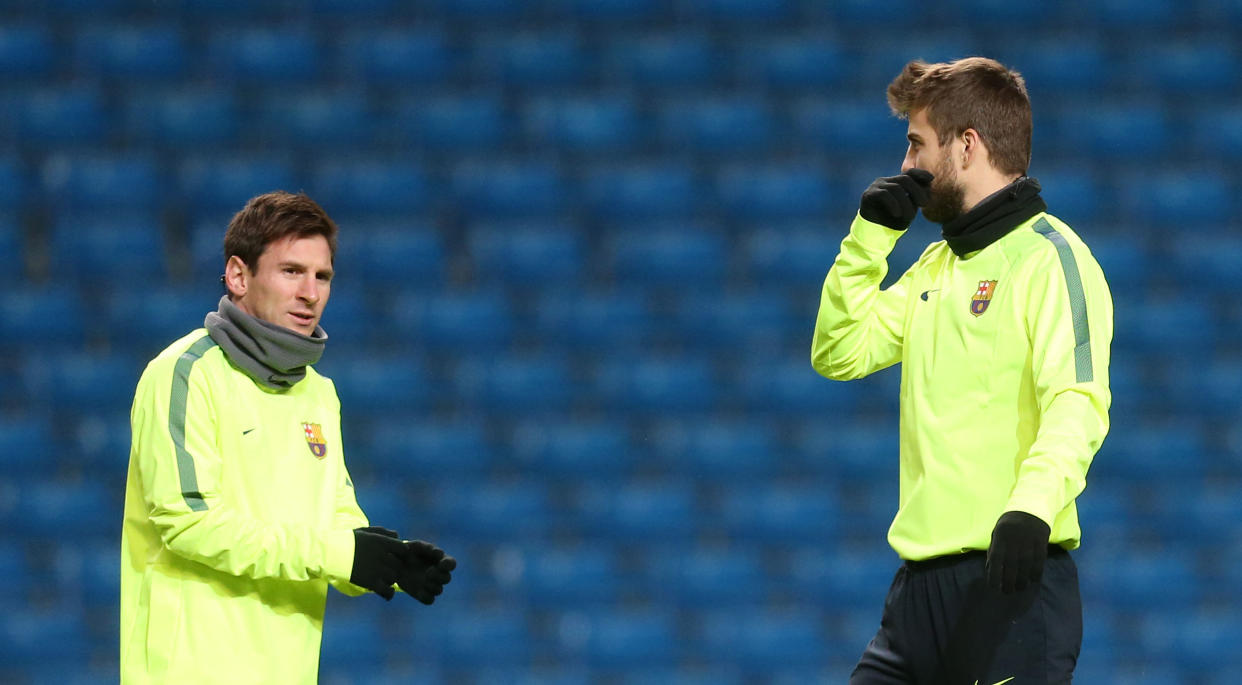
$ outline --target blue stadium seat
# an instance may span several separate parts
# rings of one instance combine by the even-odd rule
[[[839,235],[826,230],[818,222],[812,225],[798,223],[782,225],[778,228],[761,228],[749,232],[744,244],[743,259],[749,276],[759,282],[797,286],[800,293],[815,293],[822,284],[838,253],[841,240],[846,236],[843,230]],[[813,318],[815,310],[807,308],[806,313]],[[817,300],[810,307],[819,306]]]
[[[47,27],[31,24],[12,23],[0,28],[0,68],[7,77],[16,80],[34,80],[44,78],[51,70],[56,61],[56,50],[53,38]]]
[[[841,523],[839,512],[831,494],[814,485],[787,485],[768,482],[741,492],[732,493],[721,499],[719,516],[711,519],[731,538],[767,543],[816,542],[831,543]]]
[[[406,216],[413,212],[426,213],[436,202],[437,192],[428,176],[421,166],[414,163],[366,158],[325,161],[316,167],[308,191],[330,214]]]
[[[626,577],[616,549],[606,545],[588,544],[584,545],[541,547],[523,546],[521,576],[515,579],[514,587],[506,592],[515,592],[532,606],[541,608],[579,610],[592,607],[608,607],[617,601]]]
[[[559,223],[498,223],[481,225],[469,232],[469,251],[476,270],[476,279],[483,282],[496,281],[516,286],[541,284],[563,286],[577,281],[584,270],[585,258],[581,233],[572,226]]]
[[[164,282],[168,276],[163,228],[157,214],[115,213],[98,214],[81,212],[56,218],[50,241],[50,268],[61,280],[85,284],[142,283],[149,291],[153,285]]]
[[[45,479],[55,473],[57,449],[54,442],[50,423],[45,417],[0,417],[0,470],[9,474],[11,478]]]
[[[453,186],[462,209],[470,216],[483,219],[548,216],[558,213],[567,202],[568,192],[559,169],[551,163],[521,159],[511,159],[506,161],[481,163],[467,162],[459,165],[453,172]]]
[[[1189,117],[1188,129],[1195,144],[1197,157],[1216,161],[1221,164],[1231,164],[1238,154],[1242,154],[1242,106],[1225,103],[1213,102],[1191,110]]]
[[[1110,196],[1100,184],[1100,176],[1091,170],[1080,167],[1059,167],[1045,168],[1041,167],[1033,174],[1041,184],[1041,195],[1048,204],[1049,212],[1074,226],[1097,219],[1101,212],[1101,200]],[[1088,239],[1091,246],[1095,246],[1096,240],[1089,234]]]
[[[624,669],[638,662],[648,667],[670,665],[677,660],[679,649],[677,626],[673,613],[665,610],[645,609],[625,609],[614,611],[603,611],[575,614],[576,620],[560,632],[560,660],[572,660],[579,659],[596,668]]]
[[[879,546],[863,548],[835,548],[825,545],[800,545],[793,550],[790,561],[790,581],[794,598],[799,604],[822,606],[832,612],[847,610],[873,610],[877,612],[874,620],[878,628],[879,621],[878,610],[883,607],[885,598],[901,561],[891,549]]]
[[[58,546],[53,562],[53,577],[58,587],[74,597],[80,597],[87,608],[107,607],[116,603],[120,593],[120,547],[111,541],[104,542],[95,541],[82,544]]]
[[[1032,41],[1017,41],[1003,48],[999,59],[1008,66],[1020,72],[1032,93],[1064,96],[1075,93],[1088,94],[1094,89],[1107,86],[1115,77],[1117,68],[1107,50],[1108,43],[1088,34],[1074,34],[1072,38],[1060,35],[1054,38]],[[1042,122],[1037,114],[1035,127],[1038,131]],[[995,3],[998,7],[1012,5],[1012,3]]]
[[[828,210],[846,206],[846,199],[840,187],[812,165],[781,165],[728,167],[718,176],[717,187],[723,206],[735,216],[758,222],[804,218],[821,218]],[[851,196],[848,203],[856,202]]]
[[[75,68],[85,74],[99,77],[123,79],[129,82],[141,79],[172,79],[181,77],[185,72],[189,60],[184,42],[185,36],[181,28],[173,24],[88,24],[78,31],[74,40],[74,56]]]
[[[581,82],[590,70],[591,54],[583,48],[577,35],[570,32],[560,33],[548,31],[534,32],[516,32],[479,39],[474,46],[474,72],[484,80],[508,84],[524,88],[569,87]]]
[[[1225,224],[1236,215],[1235,189],[1227,182],[1221,180],[1228,177],[1223,171],[1198,168],[1171,170],[1166,167],[1154,174],[1133,175],[1121,182],[1121,197],[1131,219],[1161,226],[1176,222],[1189,222],[1195,224]],[[1137,182],[1143,189],[1134,188]]]
[[[513,315],[508,301],[503,295],[493,292],[462,293],[449,291],[430,295],[418,293],[398,293],[390,314],[394,335],[406,336],[404,340],[413,341],[419,346],[448,351],[485,349],[494,350],[507,344],[513,334],[514,326]]]
[[[845,97],[802,99],[795,103],[792,109],[793,128],[799,138],[818,152],[849,158],[854,164],[859,157],[880,160],[882,164],[870,175],[874,178],[889,169],[898,167],[904,146],[906,123],[893,117],[882,97],[869,97],[861,100]]]
[[[0,598],[5,602],[6,606],[19,606],[25,603],[29,591],[32,585],[31,581],[35,574],[30,565],[23,547],[10,539],[0,543],[0,571],[7,580],[5,584],[0,584]]]
[[[247,84],[305,82],[315,78],[320,72],[321,49],[313,32],[300,28],[249,28],[245,29],[216,29],[207,38],[207,63],[218,76]]]
[[[1200,583],[1192,548],[1184,545],[1177,548],[1137,549],[1091,549],[1086,547],[1082,548],[1080,565],[1087,568],[1096,563],[1094,555],[1108,555],[1100,560],[1107,571],[1107,582],[1092,582],[1090,588],[1097,600],[1105,602],[1119,610],[1130,612],[1166,609],[1181,611],[1201,600],[1205,587]]]
[[[472,358],[462,363],[454,374],[458,397],[472,406],[513,416],[551,412],[562,413],[569,407],[577,395],[568,364],[560,356],[524,357],[489,356],[485,358]]]
[[[688,484],[681,480],[665,481],[631,481],[604,483],[593,482],[579,487],[571,494],[573,523],[583,527],[582,533],[591,539],[620,543],[685,542],[693,535],[698,527],[699,510],[694,493]]]
[[[373,420],[361,438],[365,442],[373,467],[389,474],[407,473],[416,478],[435,476],[481,475],[487,472],[499,459],[497,451],[489,441],[485,427],[481,422],[472,420],[447,421],[423,418],[407,420]]]
[[[851,32],[855,32],[882,27],[906,27],[919,24],[926,19],[925,6],[914,0],[898,0],[887,6],[882,6],[867,0],[839,0],[832,3],[823,5],[821,11],[825,13],[838,24]],[[924,60],[932,61],[931,56],[922,56]],[[918,51],[910,51],[906,54],[917,55]]]
[[[85,478],[100,476],[111,479],[126,471],[131,445],[131,430],[128,402],[118,406],[102,407],[98,410],[79,417],[70,427],[67,443],[61,435],[61,445],[67,445],[60,453],[60,466],[71,474],[82,473]]]
[[[735,153],[760,149],[773,141],[777,126],[773,112],[762,97],[746,95],[712,96],[691,99],[677,98],[666,101],[659,107],[656,120],[664,144],[670,151],[685,151],[705,153]]]
[[[81,612],[63,604],[44,608],[19,607],[0,618],[0,661],[8,667],[44,667],[48,664],[63,663],[67,662],[79,665],[90,660],[90,649],[85,618]]]
[[[554,146],[563,150],[579,153],[599,154],[642,147],[645,140],[643,125],[635,103],[631,97],[598,95],[593,97],[544,97],[536,99],[524,109],[525,128],[529,140],[537,144]]]
[[[531,663],[533,656],[533,626],[525,613],[511,606],[501,607],[478,607],[468,612],[451,612],[435,622],[420,622],[413,625],[413,642],[427,646],[427,660],[447,668],[466,669],[498,668],[507,673],[520,672]]]
[[[442,83],[452,76],[456,67],[456,58],[443,31],[430,27],[412,29],[386,27],[381,29],[371,28],[350,31],[341,40],[339,60],[344,70],[351,76],[369,83],[403,86]]]
[[[49,401],[54,410],[75,413],[86,413],[129,405],[145,362],[141,363],[124,354],[101,354],[78,351],[57,354],[44,354],[28,357],[22,370],[27,385],[36,399]]]
[[[403,4],[396,0],[311,0],[310,9],[318,16],[323,16],[331,19],[336,18],[357,19],[369,22],[393,18],[394,11]]]
[[[1135,480],[1153,479],[1166,480],[1178,478],[1192,480],[1206,473],[1208,454],[1203,428],[1196,422],[1184,420],[1173,422],[1168,421],[1132,427],[1128,430],[1113,432],[1103,444],[1093,463],[1092,472],[1100,477]]]
[[[332,360],[330,371],[325,371],[334,381],[344,415],[362,417],[398,410],[404,412],[415,411],[427,407],[432,397],[429,386],[428,371],[420,359],[409,354],[393,355],[370,355]]]
[[[120,536],[121,518],[108,515],[120,510],[122,494],[118,491],[100,487],[98,483],[80,482],[64,482],[52,480],[28,485],[20,492],[14,532],[17,536],[43,540],[48,531],[73,530],[76,537],[87,539],[96,536]]]
[[[1041,126],[1046,140],[1054,141],[1053,146],[1059,153],[1090,157],[1099,160],[1117,163],[1131,163],[1163,154],[1169,142],[1171,131],[1168,112],[1164,107],[1145,101],[1101,104],[1093,101],[1064,104],[1052,110]]]
[[[1080,6],[1083,11],[1077,19],[1083,26],[1106,32],[1110,31],[1132,35],[1134,31],[1154,31],[1158,33],[1170,30],[1184,17],[1188,18],[1186,13],[1179,10],[1180,4],[1169,0],[1104,0]]]
[[[627,22],[653,18],[661,15],[669,9],[658,0],[568,0],[566,10],[572,17],[588,20],[608,22]]]
[[[710,410],[720,405],[722,392],[711,364],[702,357],[663,358],[628,356],[611,356],[598,362],[594,376],[596,394],[605,407],[613,411],[631,412],[635,414],[664,415],[670,412],[697,412]]]
[[[863,391],[861,384],[830,381],[818,375],[811,366],[808,355],[806,359],[783,357],[750,359],[739,372],[737,383],[738,394],[745,407],[756,412],[801,416],[808,413],[837,416],[848,416],[859,407]]]
[[[695,546],[690,549],[655,547],[643,553],[641,574],[643,587],[649,588],[650,599],[661,606],[672,606],[690,609],[708,609],[729,606],[752,605],[763,602],[772,588],[770,563],[761,549],[750,546],[724,547]]]
[[[780,462],[780,449],[774,427],[765,422],[732,420],[680,421],[674,419],[659,423],[649,437],[654,459],[670,470],[691,475],[697,479],[736,479],[740,482],[752,482],[776,471]]]
[[[553,289],[539,297],[535,306],[536,314],[534,325],[538,336],[545,346],[573,350],[608,348],[638,350],[652,337],[654,326],[651,308],[645,295],[630,291],[606,292],[577,292],[573,290]]]
[[[512,20],[531,10],[530,6],[505,0],[433,0],[427,4],[432,6],[437,16],[445,17],[465,25],[476,24],[490,24],[507,20]]]
[[[1186,674],[1235,673],[1242,665],[1242,658],[1233,646],[1242,627],[1242,621],[1233,612],[1217,607],[1188,611],[1184,608],[1151,612],[1138,625],[1139,641],[1150,656],[1177,664]]]
[[[1181,298],[1174,300],[1160,299],[1146,302],[1129,299],[1115,298],[1115,336],[1113,344],[1116,348],[1127,350],[1145,350],[1160,349],[1175,353],[1182,350],[1194,350],[1202,346],[1205,340],[1212,340],[1219,329],[1219,315],[1211,304],[1203,299]]]
[[[822,467],[843,477],[895,482],[898,474],[898,427],[896,421],[879,420],[870,422],[857,422],[847,425],[839,420],[825,420],[807,423],[795,434],[795,443],[804,460],[825,462]]]
[[[1044,7],[1007,2],[1003,0],[960,0],[957,4],[959,9],[972,23],[977,22],[989,25],[1017,25],[1033,27],[1042,26],[1059,26],[1064,20],[1056,5]]]
[[[1157,498],[1149,504],[1153,515],[1143,517],[1145,532],[1152,532],[1164,539],[1176,543],[1193,543],[1210,549],[1222,538],[1242,535],[1242,505],[1232,487],[1223,487],[1210,482],[1198,488],[1193,497],[1182,498],[1167,496]]]
[[[19,225],[11,217],[0,215],[0,255],[4,255],[9,264],[8,268],[0,270],[0,283],[11,284],[22,281],[26,272],[26,254],[24,246],[25,242],[24,237]],[[4,173],[2,163],[0,163],[0,184],[4,183]]]
[[[825,627],[819,614],[808,610],[758,608],[713,612],[705,616],[698,629],[701,648],[705,653],[730,655],[730,660],[753,672],[764,673],[799,666],[811,666],[819,663],[820,654],[826,641]]]
[[[612,233],[609,252],[615,277],[618,283],[635,286],[678,286],[684,290],[703,289],[714,289],[725,276],[729,265],[728,248],[723,235],[703,225],[665,224],[649,228],[644,234],[634,230],[618,229]]]
[[[61,88],[44,87],[19,95],[17,117],[17,132],[24,143],[64,146],[100,143],[108,138],[111,125],[111,117],[106,107],[103,95],[98,89],[87,86],[66,86]]]
[[[380,614],[359,607],[354,604],[334,607],[329,620],[324,621],[320,669],[326,672],[338,669],[350,671],[357,676],[374,670],[377,665],[384,663],[387,650],[385,641],[393,639],[392,625],[384,620]],[[398,601],[410,599],[399,596]]]
[[[665,33],[652,32],[630,35],[615,39],[604,48],[604,72],[620,83],[652,88],[671,89],[709,86],[725,77],[725,60],[723,54],[705,33],[684,31]]]
[[[611,164],[592,168],[586,173],[581,192],[587,205],[599,219],[604,221],[689,218],[705,205],[704,198],[706,190],[692,166],[685,163],[663,161],[631,163],[620,165]]]
[[[234,94],[216,89],[185,89],[170,91],[141,88],[125,101],[125,127],[128,134],[141,143],[175,148],[221,146],[236,142],[242,125],[238,103]]]
[[[186,14],[196,19],[217,19],[226,20],[231,18],[242,17],[272,16],[289,10],[289,0],[180,0]]]
[[[51,347],[76,347],[86,339],[86,310],[79,291],[63,286],[50,288],[21,288],[0,293],[0,337],[19,348],[44,349]]]
[[[435,521],[440,523],[446,539],[444,544],[448,547],[450,538],[464,538],[476,543],[537,539],[549,534],[553,511],[547,484],[540,480],[531,479],[515,481],[500,480],[466,484],[455,483],[443,485],[432,495],[431,510]]]
[[[849,71],[848,63],[842,47],[834,37],[822,33],[803,36],[783,36],[778,39],[768,39],[751,43],[741,48],[739,66],[743,77],[751,84],[761,87],[778,87],[811,92],[840,85]]]
[[[677,667],[651,668],[635,667],[627,670],[621,677],[621,685],[741,685],[747,681],[739,669],[723,664],[717,665],[684,665]]]
[[[88,210],[121,210],[160,211],[166,202],[162,172],[156,160],[148,155],[123,153],[116,155],[102,155],[76,156],[58,155],[48,158],[42,169],[44,192],[48,202],[53,202],[59,211]]]
[[[216,311],[221,293],[220,286],[209,285],[197,287],[168,287],[152,288],[148,284],[143,286],[127,285],[111,289],[105,297],[102,308],[104,329],[109,340],[121,349],[142,349],[150,351],[152,356],[165,346],[203,325],[204,319],[208,312]]]
[[[443,283],[448,264],[443,237],[434,224],[413,217],[378,221],[361,218],[356,220],[347,214],[333,215],[341,230],[334,265],[335,277],[344,282],[358,283],[366,287],[390,287],[395,284],[405,288],[414,285],[437,286]]]
[[[686,10],[705,20],[713,21],[751,23],[756,22],[774,22],[790,18],[794,14],[797,3],[793,0],[690,0]]]
[[[449,94],[401,99],[394,105],[393,123],[397,140],[434,152],[449,153],[474,153],[503,149],[508,143],[515,127],[513,114],[509,112],[500,96],[490,92],[474,92],[466,90]]]
[[[1144,245],[1133,236],[1090,235],[1085,239],[1089,241],[1090,250],[1102,269],[1112,290],[1118,292],[1129,292],[1143,287],[1149,282],[1155,261]],[[1175,260],[1196,250],[1192,247],[1183,247],[1187,241],[1193,241],[1195,236],[1188,236],[1171,246]],[[1242,243],[1239,243],[1237,255],[1242,255]],[[1204,256],[1196,253],[1195,257],[1200,258]],[[1212,241],[1215,250],[1217,241]]]
[[[182,165],[179,175],[181,193],[193,214],[211,213],[215,217],[223,217],[223,222],[216,224],[217,245],[221,245],[228,219],[251,198],[262,193],[275,190],[297,191],[304,185],[290,160],[281,156],[236,154],[228,156],[209,156],[193,157]],[[213,254],[222,254],[222,248],[213,249]]]
[[[1160,398],[1152,404],[1157,408],[1169,413],[1184,413],[1191,416],[1230,421],[1242,415],[1242,399],[1236,391],[1242,382],[1242,360],[1235,358],[1204,358],[1193,355],[1187,355],[1167,365],[1160,383]],[[1209,466],[1219,466],[1213,458]],[[1119,394],[1120,390],[1112,387],[1113,394]]]
[[[512,455],[527,469],[551,478],[615,476],[633,467],[637,447],[632,443],[628,429],[623,422],[616,420],[584,420],[564,421],[559,418],[520,421],[515,428],[510,441]]]
[[[248,118],[248,133],[259,137],[266,142],[293,149],[306,148],[317,152],[331,148],[350,150],[370,145],[375,137],[376,123],[365,93],[355,87],[340,89],[314,89],[294,93],[278,91],[261,98],[253,115]]]

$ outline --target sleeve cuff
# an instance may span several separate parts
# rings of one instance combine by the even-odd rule
[[[857,213],[851,226],[850,231],[857,242],[869,248],[888,254],[905,231],[894,229],[867,220]]]
[[[348,582],[352,572],[354,552],[354,534],[352,530],[345,529],[328,531],[323,538],[324,554],[324,562],[323,566],[325,577]]]

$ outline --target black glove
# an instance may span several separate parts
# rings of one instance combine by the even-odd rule
[[[402,590],[425,605],[431,605],[436,597],[443,593],[443,586],[451,581],[451,572],[456,568],[457,562],[453,557],[447,556],[443,550],[428,542],[417,540],[406,542],[410,554],[406,562],[402,576],[397,581]]]
[[[986,573],[989,586],[1007,595],[1026,589],[1028,583],[1035,584],[1040,581],[1048,550],[1050,527],[1041,519],[1028,513],[1019,511],[1009,511],[1001,515],[994,528],[986,560]]]
[[[925,205],[930,197],[930,185],[934,175],[924,169],[912,169],[908,172],[895,176],[878,178],[862,193],[859,212],[864,219],[897,230],[905,230],[913,220],[919,207]]]
[[[456,567],[456,560],[431,543],[419,540],[405,542],[408,554],[400,576],[396,581],[403,591],[426,605],[432,604],[435,597],[442,594],[444,585],[451,581],[451,573]],[[395,539],[399,537],[397,532],[377,525],[358,530],[380,534]]]
[[[376,527],[354,529],[355,547],[354,559],[350,579],[351,583],[372,591],[390,601],[395,594],[393,587],[402,573],[409,551],[405,544],[397,538],[393,531]]]

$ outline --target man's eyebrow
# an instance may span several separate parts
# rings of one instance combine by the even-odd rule
[[[906,138],[912,142],[919,143],[923,142],[921,136],[913,132],[909,132]]]

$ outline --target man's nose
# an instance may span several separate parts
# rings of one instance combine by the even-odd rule
[[[298,292],[298,297],[309,304],[313,304],[317,302],[320,296],[318,281],[312,276],[303,280]]]

